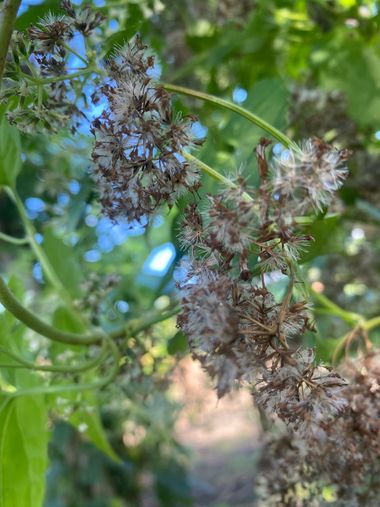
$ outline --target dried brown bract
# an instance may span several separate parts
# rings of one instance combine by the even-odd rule
[[[55,16],[50,14],[41,21],[28,29],[29,39],[35,43],[35,52],[50,53],[57,52],[62,58],[65,54],[65,51],[61,44],[72,38],[74,34],[70,22],[66,16]]]
[[[72,3],[68,0],[62,0],[61,5],[62,9],[65,11],[71,22],[74,28],[85,36],[87,36],[104,21],[105,17],[98,11],[94,11],[90,6],[78,7],[74,7]]]

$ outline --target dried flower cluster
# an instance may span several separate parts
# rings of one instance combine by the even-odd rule
[[[334,418],[326,428],[323,437],[304,438],[297,432],[278,437],[272,437],[263,448],[258,485],[259,492],[265,506],[320,506],[324,486],[330,485],[335,498],[334,505],[341,507],[377,507],[380,490],[380,350],[375,350],[368,353],[356,362],[343,365],[343,372],[349,383],[342,391],[345,407],[342,416]],[[300,501],[299,488],[303,489],[304,502]]]
[[[291,217],[298,214],[302,215],[312,208],[318,211],[329,205],[335,192],[340,188],[347,175],[347,170],[344,163],[348,156],[348,152],[331,149],[327,144],[315,139],[310,139],[303,142],[299,152],[285,150],[280,156],[274,158],[272,165],[273,176],[270,182],[270,187],[280,204],[286,203],[284,209]]]
[[[64,126],[71,125],[74,131],[84,116],[76,104],[84,83],[83,79],[59,79],[63,76],[75,75],[68,66],[68,59],[71,54],[70,42],[77,32],[88,38],[104,19],[102,15],[88,7],[74,7],[69,0],[64,0],[61,5],[65,14],[59,15],[49,14],[37,24],[29,28],[27,36],[21,33],[16,33],[13,38],[5,75],[6,86],[0,98],[5,101],[11,96],[16,96],[19,100],[19,106],[8,112],[8,119],[24,131],[31,132],[36,130],[55,131]]]
[[[325,424],[344,409],[345,404],[340,395],[345,383],[339,376],[324,368],[315,366],[312,351],[299,352],[294,344],[294,339],[313,327],[305,300],[291,300],[295,281],[294,264],[311,238],[300,233],[296,216],[300,209],[315,209],[314,194],[305,195],[311,180],[321,188],[318,198],[326,202],[332,191],[325,181],[333,181],[335,190],[339,187],[347,170],[341,167],[346,155],[317,140],[306,141],[299,153],[288,153],[287,163],[295,176],[288,190],[278,194],[288,184],[281,160],[274,158],[270,167],[265,160],[265,148],[269,143],[263,139],[257,150],[262,185],[254,192],[250,190],[253,200],[246,196],[243,179],[238,178],[236,188],[227,190],[216,196],[209,196],[208,208],[201,215],[194,204],[188,207],[181,230],[182,244],[190,248],[191,260],[187,278],[181,285],[183,310],[177,323],[188,336],[193,354],[216,380],[218,395],[222,396],[240,382],[247,382],[257,390],[257,401],[291,425],[311,434],[320,432]],[[289,285],[282,302],[278,302],[265,285],[263,272],[277,270],[289,276]],[[309,205],[305,204],[309,195]]]
[[[117,56],[109,61],[106,67],[110,80],[102,87],[102,91],[108,102],[108,106],[99,118],[94,121],[92,130],[96,138],[92,155],[94,163],[94,175],[97,182],[104,213],[112,219],[126,218],[130,221],[139,220],[152,214],[159,205],[165,203],[172,205],[176,198],[184,192],[196,190],[199,186],[199,173],[191,164],[185,161],[182,155],[183,150],[199,143],[192,134],[191,129],[195,117],[182,117],[173,111],[170,95],[160,86],[155,83],[152,77],[154,59],[137,35],[133,41],[118,52]]]
[[[261,184],[252,201],[248,199],[242,179],[237,182],[237,188],[209,197],[207,209],[201,214],[194,203],[188,207],[181,231],[182,244],[191,251],[187,277],[180,285],[183,309],[178,319],[178,326],[188,335],[192,352],[215,381],[219,397],[243,383],[251,386],[256,402],[269,417],[283,421],[290,432],[281,445],[285,451],[285,458],[278,459],[266,484],[266,496],[272,498],[268,505],[297,505],[300,485],[307,485],[307,505],[320,505],[321,484],[333,484],[339,498],[356,498],[351,486],[363,485],[368,479],[371,467],[379,467],[380,451],[379,354],[368,354],[352,372],[338,373],[325,366],[316,364],[313,350],[297,348],[297,339],[307,330],[313,330],[306,301],[293,299],[293,287],[297,280],[294,266],[301,252],[311,238],[301,235],[297,223],[297,215],[327,205],[347,174],[344,164],[347,154],[336,150],[317,140],[309,140],[302,145],[299,153],[287,153],[286,162],[275,157],[269,166],[265,158],[265,140],[257,147]],[[289,276],[288,287],[281,302],[277,302],[265,284],[264,272],[276,270]],[[287,470],[294,461],[289,481]],[[260,262],[254,264],[255,255]]]

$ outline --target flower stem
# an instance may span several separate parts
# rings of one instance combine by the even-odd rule
[[[240,188],[236,184],[229,179],[194,156],[187,152],[183,152],[182,154],[187,160],[195,163],[202,171],[210,176],[214,179],[222,183],[228,187],[235,189]],[[253,201],[253,198],[245,192],[241,195],[248,201]]]
[[[2,5],[0,9],[0,83],[2,78],[5,66],[8,49],[13,29],[13,26],[16,19],[18,10],[22,0],[5,0]]]
[[[25,74],[25,77],[37,85],[43,85],[63,81],[67,80],[71,80],[75,78],[93,73],[98,73],[93,67],[87,67],[89,68],[84,68],[76,72],[71,73],[57,76],[49,78],[35,78]]]
[[[321,313],[328,313],[339,317],[343,320],[350,324],[357,324],[366,320],[359,314],[345,310],[332,301],[326,296],[316,291],[310,287],[310,291],[313,295],[315,299],[325,307],[326,312],[321,311]],[[318,313],[318,307],[314,310]]]
[[[242,107],[229,101],[220,98],[209,94],[184,87],[166,83],[161,85],[168,91],[194,97],[232,111],[244,117],[268,133],[286,147],[295,151],[299,151],[298,146],[288,137],[263,119],[253,113]]]
[[[66,50],[70,52],[80,60],[86,65],[90,64],[89,63],[86,59],[71,47],[67,44],[62,42],[61,44]]]

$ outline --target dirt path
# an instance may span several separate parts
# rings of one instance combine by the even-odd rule
[[[192,475],[193,491],[196,507],[252,507],[254,503],[253,482],[255,470],[256,449],[260,438],[259,425],[250,395],[243,391],[233,393],[219,401],[206,376],[197,363],[187,358],[179,366],[175,374],[174,389],[174,397],[185,406],[177,423],[177,434],[182,443],[191,449],[192,457]]]

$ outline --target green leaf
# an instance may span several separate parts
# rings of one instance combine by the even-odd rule
[[[81,334],[87,331],[86,327],[83,324],[78,318],[71,310],[64,306],[60,306],[55,309],[53,316],[52,323],[54,327],[64,331]],[[51,342],[49,349],[55,361],[59,355],[69,350],[73,351],[77,354],[78,350],[78,346],[69,346],[71,345],[55,342]]]
[[[322,361],[327,364],[330,364],[335,350],[339,342],[339,340],[332,338],[320,338],[316,340],[316,346],[315,348],[317,361]]]
[[[89,405],[89,406],[82,407],[74,412],[69,418],[69,422],[80,431],[83,435],[89,439],[92,444],[114,461],[121,464],[121,460],[112,448],[107,438],[101,421],[97,407]],[[87,397],[92,396],[90,393]]]
[[[81,276],[81,272],[78,264],[74,256],[74,251],[59,238],[54,234],[52,226],[47,226],[44,231],[44,249],[52,266],[58,277],[64,286],[73,297],[78,297]]]
[[[36,23],[50,13],[58,14],[62,14],[62,10],[60,8],[60,0],[46,0],[38,5],[29,5],[26,11],[19,16],[16,21],[15,28],[20,31],[26,30],[32,24]]]
[[[167,350],[170,355],[174,355],[178,353],[186,353],[188,350],[188,341],[186,336],[182,331],[178,331],[173,337],[169,339],[167,347]]]
[[[376,47],[364,47],[359,45],[356,40],[347,42],[343,49],[341,40],[338,39],[333,41],[330,51],[336,51],[334,57],[328,60],[322,71],[323,78],[322,83],[324,87],[330,90],[338,89],[346,93],[348,104],[348,114],[361,126],[378,125],[380,114],[380,87],[379,83],[380,75],[380,56]]]
[[[2,409],[0,413],[0,507],[24,507],[29,506],[38,507],[42,506],[45,488],[45,476],[47,465],[48,423],[46,406],[42,395],[33,397],[21,397],[13,399],[2,405]]]
[[[7,185],[13,187],[17,176],[22,166],[21,153],[21,144],[19,132],[15,126],[11,126],[3,114],[0,118],[0,185]]]
[[[282,81],[278,79],[265,79],[254,84],[248,91],[248,95],[243,107],[262,118],[275,127],[282,131],[286,127],[288,107],[289,93]],[[226,126],[225,131],[232,138],[232,142],[236,145],[237,154],[241,161],[245,160],[252,156],[253,150],[261,137],[269,136],[262,129],[255,125],[251,124],[244,118],[235,115],[231,115],[231,119]]]
[[[355,204],[356,204],[357,209],[358,209],[370,217],[378,222],[380,222],[380,210],[376,207],[370,203],[361,199],[358,199]]]
[[[77,316],[72,313],[67,307],[63,306],[59,306],[55,311],[53,315],[53,326],[60,329],[60,330],[67,331],[80,334],[86,331],[86,327],[78,320]]]
[[[342,228],[340,226],[340,216],[332,216],[330,217],[325,217],[321,219],[317,218],[311,226],[305,230],[305,234],[311,235],[314,239],[310,244],[306,252],[301,256],[300,263],[308,262],[316,257],[328,254],[342,252],[344,249],[344,241]]]

